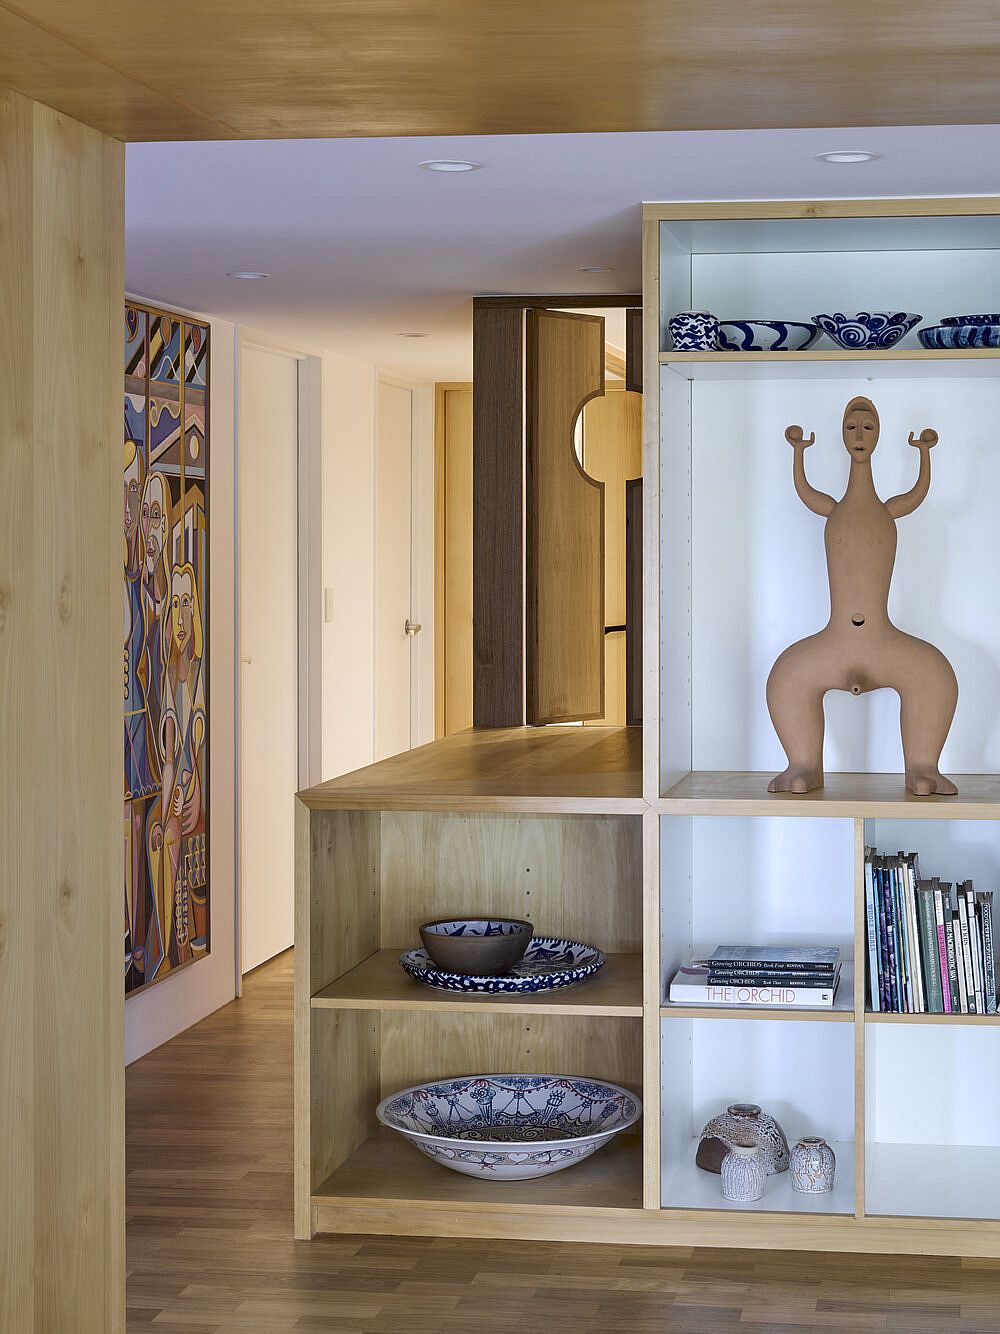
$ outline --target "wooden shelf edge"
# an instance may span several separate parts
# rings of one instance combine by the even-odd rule
[[[662,351],[659,356],[660,365],[680,364],[687,365],[702,363],[708,365],[746,364],[757,363],[776,366],[811,363],[817,364],[830,363],[835,364],[854,363],[861,367],[880,362],[924,361],[950,363],[966,360],[983,361],[1000,360],[1000,348],[938,349],[919,348],[850,351],[836,348],[794,351]]]
[[[949,1014],[929,1013],[917,1013],[907,1014],[866,1011],[864,1017],[865,1024],[942,1024],[960,1026],[970,1024],[984,1026],[1000,1026],[1000,1015],[953,1013]]]
[[[398,949],[380,950],[309,999],[312,1010],[341,1009],[409,1012],[445,1011],[467,1013],[500,1014],[514,1011],[525,1014],[589,1017],[642,1017],[642,954],[609,954],[604,968],[592,978],[567,988],[546,993],[515,995],[475,995],[431,989],[411,980],[400,967]],[[627,999],[612,999],[616,995],[626,994]]]

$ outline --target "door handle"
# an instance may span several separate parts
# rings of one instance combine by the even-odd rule
[[[250,655],[246,654],[240,654],[240,664],[251,665],[252,663],[252,659]]]
[[[403,627],[406,635],[413,636],[422,630],[422,624],[412,622],[408,617]]]

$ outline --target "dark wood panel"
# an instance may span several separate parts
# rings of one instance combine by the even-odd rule
[[[643,393],[643,312],[641,306],[626,309],[625,382],[626,390],[638,393]]]
[[[555,309],[592,308],[617,308],[633,306],[643,300],[640,293],[590,293],[586,294],[528,294],[493,296],[476,296],[475,305],[481,308]]]
[[[626,481],[626,722],[630,725],[642,724],[643,719],[643,691],[642,687],[643,641],[643,488],[641,477]]]
[[[473,332],[473,722],[476,727],[516,727],[524,722],[523,681],[523,513],[524,475],[523,452],[523,314],[521,308],[483,306],[478,300],[474,303]]]
[[[526,621],[526,718],[533,725],[604,717],[605,672],[604,485],[587,475],[577,459],[573,432],[579,414],[587,400],[604,393],[604,319],[597,316],[533,309],[526,315],[526,458],[527,462]]]

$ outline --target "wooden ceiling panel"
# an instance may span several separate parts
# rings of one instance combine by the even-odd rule
[[[0,80],[122,138],[141,139],[665,130],[912,124],[992,123],[1000,120],[1000,8],[974,0],[840,0],[836,5],[807,0],[583,0],[510,0],[505,5],[433,0],[176,0],[166,7],[113,0],[0,0]]]

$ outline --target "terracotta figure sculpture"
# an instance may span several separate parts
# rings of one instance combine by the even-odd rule
[[[895,520],[914,511],[926,497],[930,482],[930,451],[939,437],[931,428],[908,440],[920,453],[918,478],[912,490],[883,502],[874,489],[870,459],[879,438],[879,418],[873,403],[861,396],[848,402],[843,419],[843,440],[851,459],[849,482],[840,502],[808,485],[803,456],[816,437],[804,438],[801,426],[790,425],[784,434],[794,450],[793,479],[798,496],[810,510],[826,517],[825,540],[830,591],[830,620],[823,630],[788,647],[775,662],[767,682],[767,703],[773,724],[788,759],[788,768],[769,783],[769,791],[805,792],[823,786],[824,693],[834,688],[858,695],[880,688],[894,688],[900,696],[900,717],[906,788],[917,795],[954,794],[957,787],[939,773],[938,762],[957,705],[958,687],[952,666],[937,648],[896,628],[889,619],[887,603],[896,550]]]

